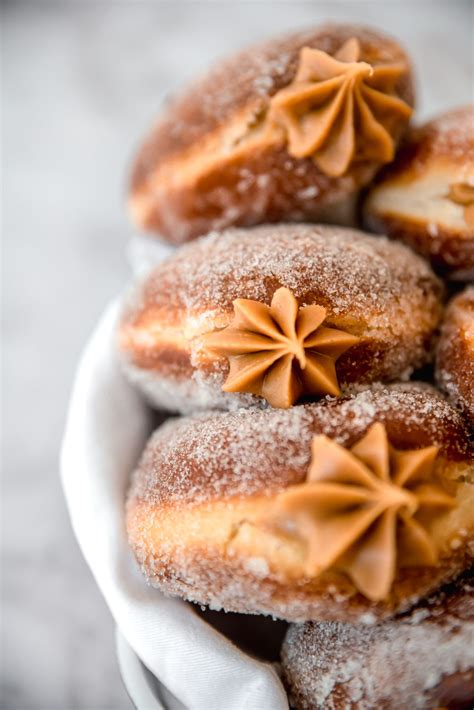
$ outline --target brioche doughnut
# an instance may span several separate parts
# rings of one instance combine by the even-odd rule
[[[266,614],[292,621],[331,619],[346,621],[383,618],[408,607],[469,567],[474,526],[474,464],[466,426],[459,414],[429,385],[404,384],[374,387],[347,398],[280,409],[252,409],[223,413],[214,412],[168,421],[151,437],[131,482],[126,515],[129,540],[137,560],[150,583],[165,592],[218,609],[247,613]],[[374,551],[379,523],[391,525],[390,520],[379,518],[361,539],[361,520],[354,513],[366,515],[366,508],[357,505],[342,522],[357,527],[330,533],[339,546],[343,538],[348,545],[327,565],[312,565],[319,553],[327,554],[326,545],[314,545],[320,538],[308,531],[308,521],[319,523],[304,507],[309,499],[310,511],[324,510],[314,502],[314,464],[336,465],[342,455],[355,458],[348,448],[356,446],[361,461],[362,439],[377,432],[385,431],[390,443],[390,475],[396,483],[395,461],[406,459],[394,450],[416,450],[417,463],[409,477],[423,483],[421,496],[428,496],[435,508],[425,508],[420,496],[414,506],[403,501],[411,482],[385,487],[370,515],[381,505],[395,506],[405,522],[397,530],[397,545],[389,535],[379,553]],[[357,553],[361,560],[367,550],[377,568],[361,569],[352,558]],[[303,508],[295,509],[295,493],[306,495]],[[366,472],[377,490],[383,485]],[[384,447],[373,449],[382,462]],[[315,442],[327,452],[317,456]],[[365,495],[368,488],[349,488]],[[317,495],[329,495],[324,485]],[[419,502],[419,512],[409,519]],[[411,547],[406,558],[405,541]],[[327,535],[327,528],[317,534]]]
[[[403,378],[429,359],[430,338],[441,316],[440,285],[425,262],[403,246],[349,229],[311,225],[277,225],[213,234],[189,244],[160,265],[129,295],[119,325],[119,345],[126,372],[156,407],[182,412],[213,408],[231,409],[269,401],[276,406],[287,406],[304,395],[337,395],[346,384]],[[258,329],[256,350],[277,347],[268,357],[282,356],[262,373],[263,382],[252,376],[262,363],[260,354],[249,356],[249,342],[237,356],[234,349],[249,333],[236,333],[237,317],[261,320],[249,326],[253,343]],[[279,329],[290,331],[299,304],[298,320],[310,317],[310,327],[316,327],[316,340],[310,335],[301,343],[300,330],[287,340],[284,352]],[[275,299],[292,322],[273,326],[272,343],[266,314],[275,315]],[[331,343],[321,344],[320,334],[335,335]],[[318,368],[319,382],[304,379]],[[243,384],[240,368],[251,362]],[[279,369],[293,367],[290,374]]]
[[[380,165],[392,159],[397,144],[408,123],[413,105],[413,85],[409,59],[396,42],[373,30],[349,25],[328,25],[258,44],[216,65],[214,69],[168,105],[137,156],[131,179],[129,203],[132,217],[139,227],[155,232],[176,245],[215,229],[284,221],[339,221],[345,212],[347,220],[359,189],[370,181]]]
[[[463,412],[470,422],[472,428],[474,429],[474,285],[468,287],[451,301],[446,311],[437,352],[436,363],[436,375],[438,384],[447,393],[449,397]]]
[[[444,708],[448,710],[471,710],[474,704],[474,581],[470,575],[417,606],[407,614],[378,625],[352,625],[335,622],[312,622],[290,626],[282,648],[282,664],[284,680],[290,694],[292,706],[297,710],[374,710],[399,710],[404,707],[413,710],[431,710]]]
[[[379,179],[369,193],[364,209],[365,223],[370,229],[404,241],[420,253],[429,258],[436,269],[457,279],[474,280],[474,106],[468,106],[443,114],[421,127],[410,132],[395,161],[383,170]]]

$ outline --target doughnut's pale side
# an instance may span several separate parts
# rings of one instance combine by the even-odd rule
[[[409,58],[396,42],[377,31],[347,24],[332,24],[273,39],[251,47],[217,64],[215,68],[167,106],[139,153],[132,174],[129,200],[132,217],[140,227],[157,233],[177,245],[214,229],[286,221],[321,221],[346,219],[358,190],[370,181],[379,165],[373,161],[355,162],[341,178],[328,177],[318,169],[311,158],[294,158],[288,152],[280,132],[268,130],[266,119],[271,96],[294,80],[301,48],[308,46],[333,54],[350,38],[358,37],[361,47],[361,59],[373,63],[390,63],[405,67],[396,87],[398,97],[413,106],[413,85]]]
[[[466,220],[463,206],[449,199],[450,186],[459,183],[465,183],[474,187],[474,106],[467,106],[446,113],[409,133],[394,162],[385,168],[370,191],[364,207],[364,219],[366,226],[372,230],[405,242],[430,260],[436,269],[457,279],[474,280],[474,225]]]
[[[387,387],[374,387],[349,398],[293,407],[285,410],[252,408],[231,413],[211,413],[171,420],[153,434],[134,475],[128,497],[127,525],[130,542],[138,561],[150,582],[164,591],[209,606],[238,612],[267,614],[290,620],[328,619],[355,620],[382,618],[404,609],[468,567],[471,559],[474,524],[474,463],[467,430],[461,416],[429,385],[398,384]],[[437,567],[405,568],[398,573],[389,597],[374,604],[358,593],[347,576],[331,570],[312,579],[287,574],[304,553],[300,545],[263,532],[254,522],[263,515],[276,495],[290,485],[305,480],[313,435],[322,433],[349,447],[376,421],[385,422],[391,443],[398,448],[417,448],[434,444],[440,447],[437,475],[457,501],[457,507],[431,524],[431,533],[441,556]]]
[[[404,246],[382,238],[343,228],[317,225],[276,225],[256,227],[248,230],[233,229],[210,235],[183,247],[159,266],[132,290],[125,304],[119,328],[119,345],[126,371],[156,407],[187,413],[211,408],[234,409],[264,402],[256,396],[221,392],[229,369],[228,360],[205,349],[202,339],[206,334],[229,325],[234,316],[233,301],[238,298],[252,299],[269,304],[276,290],[282,286],[289,288],[301,305],[318,304],[327,308],[327,324],[360,337],[359,343],[344,353],[337,361],[336,368],[340,385],[408,378],[412,371],[430,360],[432,336],[440,320],[442,286],[425,262]]]

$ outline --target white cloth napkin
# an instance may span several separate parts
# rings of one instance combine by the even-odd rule
[[[285,692],[272,665],[255,660],[241,651],[194,613],[191,606],[177,599],[168,598],[147,585],[128,547],[124,524],[124,499],[129,477],[150,431],[150,413],[141,398],[122,376],[115,350],[114,341],[118,304],[113,302],[107,309],[85,349],[75,379],[61,455],[62,481],[73,526],[78,542],[122,634],[149,670],[188,708],[196,710],[287,710],[288,704]]]

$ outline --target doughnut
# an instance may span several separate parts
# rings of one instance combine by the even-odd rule
[[[376,625],[354,625],[337,622],[312,622],[290,625],[282,649],[282,665],[284,681],[289,691],[292,705],[297,710],[371,710],[375,709],[394,710],[405,708],[412,710],[471,710],[474,705],[474,581],[471,573],[403,615]]]
[[[441,115],[428,123],[409,132],[395,160],[383,170],[379,178],[370,190],[363,210],[365,224],[369,229],[403,241],[430,260],[436,270],[455,279],[462,280],[474,280],[474,106],[466,106]]]
[[[136,225],[178,245],[212,230],[284,221],[337,221],[350,219],[359,190],[369,182],[381,165],[391,160],[409,121],[415,96],[409,58],[394,40],[370,29],[344,24],[332,24],[266,41],[222,61],[167,106],[137,155],[130,180],[129,210]]]
[[[465,414],[474,430],[474,284],[452,299],[446,311],[436,356],[436,375],[439,386],[446,392],[449,397]]]
[[[400,383],[387,386],[379,385],[345,397],[281,409],[241,409],[235,412],[210,412],[169,420],[153,434],[134,473],[128,495],[126,518],[129,541],[140,567],[150,583],[165,592],[220,610],[269,615],[290,621],[383,619],[403,610],[463,572],[472,563],[474,522],[474,460],[467,429],[459,413],[430,385]]]
[[[426,263],[403,245],[346,228],[295,224],[262,226],[246,230],[234,228],[221,233],[214,233],[184,246],[139,282],[126,299],[118,328],[118,345],[125,371],[157,408],[185,413],[213,408],[232,409],[256,404],[286,407],[304,397],[338,396],[345,385],[408,378],[411,372],[429,359],[431,336],[441,318],[441,285]]]

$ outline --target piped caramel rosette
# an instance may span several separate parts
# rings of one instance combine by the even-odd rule
[[[171,420],[155,432],[148,444],[132,481],[127,507],[127,529],[132,548],[149,581],[167,593],[228,611],[267,614],[293,621],[320,619],[348,621],[378,620],[404,610],[472,565],[474,522],[474,459],[468,431],[460,414],[429,385],[402,384],[385,387],[378,385],[355,396],[283,409],[252,409]]]
[[[222,388],[226,392],[243,392],[261,396],[274,407],[290,407],[303,395],[340,396],[340,391],[335,366],[336,359],[360,340],[355,335],[323,325],[328,311],[320,305],[298,306],[298,302],[290,290],[283,287],[276,291],[269,306],[258,301],[238,299],[234,302],[234,320],[230,326],[205,338],[205,346],[212,351],[228,358],[230,366],[228,377]]]
[[[315,436],[312,445],[312,458],[305,482],[288,488],[278,497],[263,524],[284,535],[297,536],[307,548],[303,568],[306,575],[311,578],[333,567],[343,570],[361,593],[373,601],[384,600],[389,593],[399,566],[422,567],[436,565],[438,553],[432,537],[428,531],[430,522],[445,511],[455,507],[455,501],[434,479],[434,467],[439,450],[437,446],[400,451],[391,446],[384,425],[376,422],[361,439],[348,450],[324,435]]]
[[[337,177],[344,175],[352,163],[358,161],[373,161],[381,165],[392,160],[395,152],[395,138],[411,116],[412,108],[396,94],[396,86],[406,71],[405,63],[373,65],[361,59],[361,43],[354,37],[349,40],[332,56],[320,50],[305,47],[301,50],[297,73],[292,83],[271,98],[270,118],[282,126],[287,136],[287,150],[295,158],[311,157],[322,172],[328,176]]]
[[[317,225],[281,225],[215,233],[185,246],[136,284],[124,304],[118,330],[118,344],[125,372],[155,407],[185,413],[213,408],[226,409],[254,406],[287,407],[299,401],[339,396],[350,385],[395,380],[429,361],[432,337],[442,315],[442,287],[425,262],[403,246],[353,230]]]
[[[211,230],[284,221],[314,221],[350,224],[355,222],[355,204],[360,189],[369,183],[380,166],[391,160],[410,119],[414,98],[410,61],[396,41],[365,27],[332,24],[261,43],[217,64],[214,69],[166,107],[138,155],[132,175],[129,204],[134,223],[176,244],[186,242]]]

